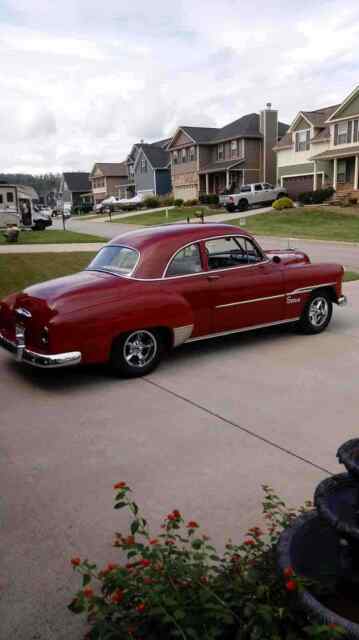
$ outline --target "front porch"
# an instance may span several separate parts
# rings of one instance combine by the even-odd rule
[[[333,187],[338,196],[359,196],[359,153],[354,154],[346,149],[339,151],[332,151],[321,154],[314,159],[314,174],[313,187],[315,191],[322,186],[318,183],[323,172],[318,171],[318,163],[327,160],[329,166],[329,170],[322,187]]]
[[[243,171],[242,169],[227,169],[225,170],[214,170],[200,173],[200,193],[208,195],[211,194],[215,194],[219,195],[226,191],[230,193],[235,193],[244,182]]]

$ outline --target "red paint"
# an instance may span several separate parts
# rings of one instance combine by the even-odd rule
[[[196,337],[295,318],[301,314],[309,293],[293,294],[289,303],[286,295],[300,288],[329,283],[335,297],[341,295],[343,268],[335,264],[311,264],[308,257],[299,251],[266,252],[261,263],[209,272],[204,242],[209,238],[237,235],[253,239],[249,233],[237,227],[221,224],[192,224],[188,225],[173,225],[143,229],[124,234],[108,243],[130,246],[140,251],[140,259],[131,278],[94,271],[86,271],[33,286],[18,294],[9,296],[0,306],[0,331],[10,340],[14,340],[15,322],[14,308],[24,307],[32,313],[32,319],[24,319],[26,330],[26,347],[35,351],[52,354],[70,351],[81,351],[83,362],[103,362],[108,361],[113,340],[122,333],[139,328],[166,327],[172,332],[176,328],[193,324],[192,337]],[[197,275],[161,279],[166,267],[173,254],[183,246],[197,241],[200,246],[204,272]],[[49,346],[42,345],[40,338],[44,325],[49,329]],[[275,254],[282,258],[279,262],[272,261]],[[239,302],[246,304],[215,308]],[[256,299],[279,296],[268,301]]]

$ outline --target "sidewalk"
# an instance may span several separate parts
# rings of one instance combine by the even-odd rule
[[[137,210],[132,212],[130,211],[128,212],[124,211],[120,213],[111,213],[111,220],[115,220],[120,219],[126,217],[134,217],[145,214],[150,213],[165,211],[166,209],[170,210],[175,208],[173,205],[168,207],[163,207],[152,209],[147,209]],[[98,217],[93,215],[89,216],[79,216],[76,220],[80,221],[85,220],[83,221],[90,220],[96,223],[100,222],[109,221],[109,215],[99,214],[98,213]]]

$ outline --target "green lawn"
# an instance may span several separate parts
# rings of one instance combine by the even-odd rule
[[[359,274],[358,272],[350,271],[345,271],[344,276],[344,281],[347,282],[355,280],[359,280]]]
[[[46,230],[44,231],[20,231],[19,238],[17,244],[36,244],[79,243],[107,242],[108,239],[102,237],[70,231],[56,230]],[[17,243],[8,243],[2,233],[0,231],[0,244],[15,244]]]
[[[29,285],[50,279],[74,273],[81,270],[88,265],[95,253],[90,252],[68,253],[16,254],[0,255],[0,299],[12,292],[21,290]]]
[[[314,207],[295,208],[280,212],[275,211],[248,217],[246,223],[246,228],[255,235],[264,235],[286,237],[307,238],[324,240],[339,241],[359,242],[359,208],[351,208],[329,207],[322,208]],[[240,226],[240,218],[234,218],[227,222]]]
[[[215,215],[223,211],[219,209],[209,209],[206,207],[199,206],[195,207],[180,207],[168,210],[168,219],[165,211],[146,213],[136,216],[124,216],[113,220],[113,223],[118,223],[131,224],[143,226],[149,226],[170,223],[178,221],[186,221],[187,217],[194,218],[197,212],[203,212],[206,220],[207,216]]]

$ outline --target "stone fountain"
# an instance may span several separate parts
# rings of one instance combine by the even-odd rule
[[[345,631],[345,639],[359,639],[359,439],[352,439],[343,444],[337,452],[338,461],[347,468],[347,473],[337,474],[322,481],[315,491],[314,502],[317,511],[308,512],[296,519],[291,527],[285,530],[281,536],[278,548],[279,565],[281,569],[292,566],[297,574],[308,579],[308,588],[298,593],[299,603],[306,611],[322,623],[340,625]]]

